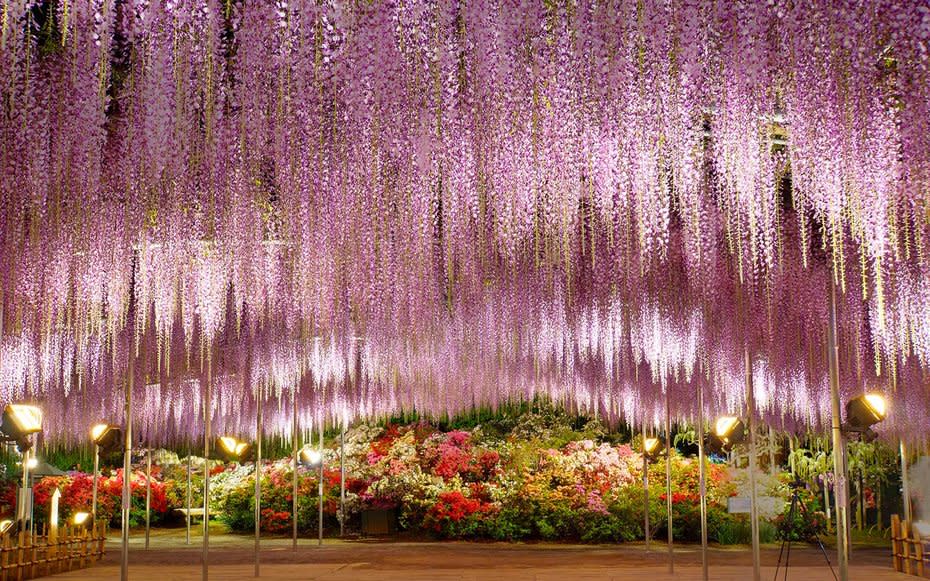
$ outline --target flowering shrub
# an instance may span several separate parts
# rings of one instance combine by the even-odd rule
[[[44,523],[51,506],[51,498],[57,488],[61,493],[59,504],[59,517],[65,520],[75,512],[84,511],[89,512],[92,507],[93,475],[80,472],[72,472],[65,476],[43,478],[35,483],[34,490],[35,519]],[[114,526],[119,525],[123,482],[123,470],[116,470],[112,476],[101,476],[98,481],[97,513],[100,518],[109,519]],[[130,482],[130,525],[135,526],[145,522],[146,482],[144,473],[136,471],[132,475]],[[168,504],[169,491],[175,487],[175,483],[156,480],[154,472],[151,484],[151,517],[153,523],[159,523],[174,505]],[[15,483],[11,481],[5,490],[12,490],[15,496]]]
[[[497,512],[498,507],[479,498],[466,496],[460,491],[442,492],[436,502],[427,512],[423,522],[424,527],[430,528],[443,537],[460,537],[480,535],[485,532],[484,527],[492,522],[493,515]]]
[[[338,450],[324,449],[323,492],[323,519],[325,528],[336,529],[341,521],[351,528],[359,526],[361,511],[396,509],[400,526],[410,532],[447,538],[538,539],[614,542],[643,538],[643,457],[629,445],[600,441],[598,426],[586,425],[583,432],[573,432],[564,414],[543,411],[517,418],[510,433],[478,428],[443,432],[423,422],[406,425],[358,426],[345,433],[346,500],[344,513],[340,513],[340,478]],[[202,507],[204,466],[211,472],[210,507],[233,531],[251,532],[255,527],[254,464],[224,464],[192,457],[191,506]],[[261,529],[268,534],[289,534],[293,526],[294,470],[291,458],[263,462],[261,480]],[[672,461],[674,536],[683,540],[698,540],[700,528],[697,461],[674,455]],[[743,522],[725,511],[726,497],[736,494],[738,482],[724,465],[708,464],[707,475],[711,538],[741,538]],[[173,509],[186,506],[187,460],[165,455],[166,465],[153,467],[152,496],[153,522],[158,523]],[[63,477],[43,479],[35,485],[36,507],[46,507],[55,488],[62,490],[62,515],[90,508],[92,476],[78,472]],[[297,529],[303,534],[315,534],[319,515],[318,491],[320,474],[317,470],[297,467]],[[648,507],[654,535],[662,535],[667,522],[664,462],[648,464],[650,487]],[[98,512],[106,518],[119,519],[122,470],[100,479]],[[132,493],[131,522],[138,525],[144,520],[145,476],[136,470],[130,484]],[[15,483],[0,488],[0,498],[15,497]]]

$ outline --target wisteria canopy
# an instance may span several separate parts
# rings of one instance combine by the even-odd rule
[[[669,405],[676,420],[695,419],[698,387],[705,391],[705,416],[743,409],[747,352],[759,414],[778,429],[824,428],[830,413],[826,334],[831,281],[837,297],[840,386],[844,398],[875,390],[890,397],[883,434],[920,438],[930,419],[930,6],[924,0],[472,0],[318,0],[0,0],[0,399],[37,401],[46,411],[46,439],[83,442],[92,419],[121,419],[124,383],[133,372],[136,427],[153,442],[180,441],[203,432],[203,384],[211,380],[213,426],[249,434],[260,388],[271,431],[288,432],[294,389],[301,426],[411,410],[438,415],[540,395],[615,421],[656,423]]]

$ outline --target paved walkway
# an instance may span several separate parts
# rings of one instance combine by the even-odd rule
[[[654,543],[648,553],[642,544],[586,546],[553,544],[506,544],[502,543],[351,541],[327,540],[321,548],[313,540],[301,539],[298,550],[293,552],[289,539],[263,540],[261,579],[295,581],[303,580],[356,581],[363,578],[378,581],[628,581],[681,581],[701,579],[700,547],[681,545],[676,548],[674,575],[668,572],[666,546]],[[193,546],[184,545],[183,532],[160,532],[152,538],[150,549],[146,551],[138,537],[131,539],[130,578],[134,581],[192,581],[202,578],[200,539],[195,537]],[[211,535],[210,579],[220,581],[247,579],[253,576],[252,538],[234,535]],[[887,549],[854,549],[851,571],[851,581],[905,581],[916,578],[893,572]],[[751,556],[747,548],[713,548],[710,553],[710,579],[717,581],[750,581],[752,576]],[[797,547],[792,550],[792,567],[787,579],[802,581],[831,581],[833,577],[817,548]],[[111,539],[105,559],[92,568],[55,576],[60,579],[117,580],[120,576],[118,539]],[[769,547],[763,550],[762,580],[773,580],[778,549]]]

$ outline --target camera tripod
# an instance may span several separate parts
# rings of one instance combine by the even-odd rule
[[[790,484],[792,495],[787,518],[790,527],[782,541],[779,553],[779,558],[776,568],[774,580],[777,581],[779,572],[781,568],[783,555],[784,557],[784,575],[783,579],[787,581],[790,561],[791,546],[793,542],[792,537],[796,515],[800,514],[805,520],[809,518],[809,511],[800,496],[799,491],[804,485],[803,481],[797,480]],[[826,561],[835,580],[839,580],[819,535],[815,536],[817,544]]]

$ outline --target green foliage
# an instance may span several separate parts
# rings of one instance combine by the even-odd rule
[[[876,486],[889,483],[891,475],[895,474],[898,468],[898,452],[881,441],[868,442],[854,441],[848,444],[848,468],[851,475],[861,472],[867,485]]]
[[[715,540],[722,545],[748,544],[751,543],[751,526],[748,519],[743,519],[732,518],[728,519],[721,519],[715,528]]]
[[[752,540],[751,527],[751,519],[746,515],[724,515],[718,515],[719,519],[713,527],[708,527],[714,532],[713,539],[722,545],[751,544]],[[759,520],[759,531],[760,543],[767,544],[775,542],[778,538],[778,530],[773,524],[765,520]]]

